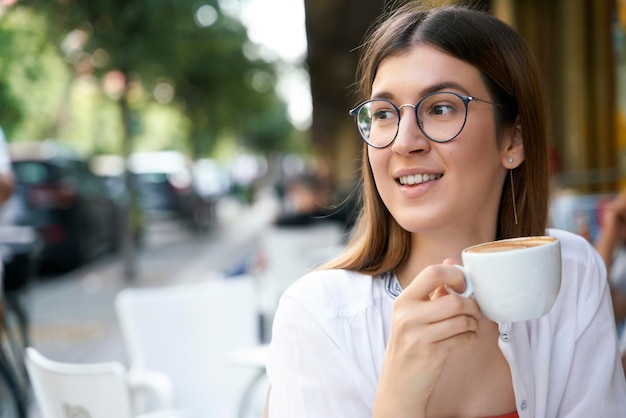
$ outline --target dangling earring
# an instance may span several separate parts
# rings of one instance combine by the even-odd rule
[[[512,194],[513,203],[513,207],[515,224],[518,225],[518,220],[516,206],[516,201],[515,197],[514,184],[512,174],[512,169],[509,170],[510,178],[510,182]],[[512,158],[509,158],[509,162],[512,162]]]

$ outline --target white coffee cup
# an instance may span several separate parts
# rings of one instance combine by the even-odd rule
[[[561,250],[559,241],[556,237],[542,236],[533,236],[494,241],[468,247],[462,251],[463,266],[456,266],[464,272],[466,287],[462,293],[454,292],[462,296],[475,298],[483,314],[493,321],[521,321],[535,319],[547,314],[558,296],[561,282]]]

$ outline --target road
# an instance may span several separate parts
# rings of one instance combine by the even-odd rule
[[[112,256],[92,263],[82,268],[60,276],[37,278],[25,298],[25,304],[30,318],[31,344],[44,355],[57,361],[78,362],[119,361],[128,366],[128,359],[114,311],[114,299],[118,292],[127,287],[159,286],[194,281],[220,276],[236,267],[253,250],[257,237],[264,225],[271,221],[276,207],[272,199],[261,199],[255,205],[247,207],[228,201],[220,208],[217,227],[208,233],[199,235],[193,234],[174,221],[161,221],[151,224],[148,228],[144,245],[138,252],[136,260],[137,276],[131,283],[124,279],[122,258]],[[38,416],[36,409],[32,414],[34,418]]]

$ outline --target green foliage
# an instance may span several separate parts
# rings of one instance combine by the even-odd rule
[[[120,139],[123,131],[119,106],[113,101],[106,97],[102,91],[98,82],[92,77],[82,77],[73,81],[65,99],[65,110],[64,123],[60,123],[56,136],[71,146],[71,148],[84,155],[100,153],[118,153],[120,148]]]
[[[216,0],[21,0],[21,4],[46,17],[46,28],[49,38],[63,49],[66,58],[79,73],[86,71],[100,78],[115,69],[141,83],[145,95],[138,102],[127,95],[133,113],[130,133],[133,138],[140,138],[144,149],[147,132],[154,132],[154,128],[141,126],[138,122],[150,123],[156,119],[139,115],[155,108],[150,104],[160,100],[161,105],[177,109],[181,117],[172,119],[173,126],[188,130],[171,137],[172,144],[180,144],[181,136],[188,141],[184,147],[197,157],[210,153],[220,139],[221,132],[227,131],[254,149],[265,152],[286,147],[293,129],[287,119],[285,106],[275,93],[276,74],[273,65],[260,60],[248,59],[244,54],[244,47],[248,41],[245,28],[237,21],[221,12]],[[175,94],[171,97],[154,97],[157,86],[171,86]],[[19,117],[20,106],[16,106],[15,118]]]
[[[14,8],[0,18],[0,90],[0,123],[3,127],[9,140],[41,138],[53,132],[58,120],[62,97],[68,82],[67,67],[47,39],[45,31],[46,19],[22,8]]]

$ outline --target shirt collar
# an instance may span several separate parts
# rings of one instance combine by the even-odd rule
[[[384,282],[384,287],[387,294],[394,300],[402,293],[402,288],[394,272],[390,271],[381,274],[381,278]]]

